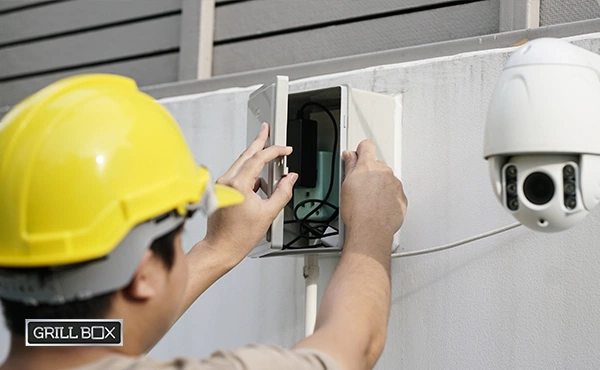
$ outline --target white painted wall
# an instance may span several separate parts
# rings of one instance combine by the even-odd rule
[[[523,228],[452,250],[425,256],[394,260],[392,307],[387,346],[376,369],[600,369],[600,213],[598,209],[579,226],[559,234],[539,234]],[[483,125],[488,102],[496,80],[512,48],[472,53],[437,59],[371,68],[292,82],[293,91],[350,83],[353,87],[389,94],[403,93],[402,175],[409,201],[409,211],[403,228],[401,249],[407,251],[437,246],[513,223],[513,219],[503,211],[492,193],[486,163],[482,158]],[[203,357],[220,348],[232,348],[254,342],[291,346],[303,336],[303,287],[300,257],[260,260],[247,260],[207,291],[151,353],[155,357],[167,359],[177,356]],[[197,160],[207,165],[216,176],[221,175],[245,147],[246,100],[253,87],[162,100],[180,123]],[[184,241],[189,247],[204,234],[204,221],[198,216],[188,225]],[[600,52],[600,33],[571,38],[576,44]],[[321,290],[335,267],[336,259],[331,257],[321,262]],[[4,331],[0,336],[0,352],[5,351],[7,336]]]

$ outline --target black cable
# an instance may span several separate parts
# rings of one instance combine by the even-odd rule
[[[331,171],[330,182],[327,193],[322,202],[326,202],[331,194],[333,188],[335,169],[336,155],[338,139],[338,125],[333,115],[330,110],[323,105],[319,103],[313,102],[308,102],[302,105],[297,114],[298,118],[303,118],[304,109],[309,106],[315,106],[321,108],[329,117],[333,125],[334,132],[334,136],[332,156]],[[322,203],[314,209],[307,215],[303,218],[305,219],[313,214],[323,206],[323,203]],[[298,220],[296,212],[294,215]],[[315,200],[320,202],[322,200]]]
[[[304,109],[309,106],[315,106],[323,110],[329,117],[333,126],[334,134],[331,169],[330,179],[328,189],[323,199],[308,199],[301,202],[293,208],[293,212],[294,220],[285,221],[285,223],[299,223],[299,228],[300,232],[298,236],[283,246],[282,250],[304,248],[306,247],[293,247],[294,243],[301,239],[311,240],[339,234],[338,230],[334,228],[336,232],[325,235],[325,231],[329,225],[339,214],[339,207],[327,202],[333,190],[335,173],[336,156],[338,141],[338,124],[330,110],[322,104],[314,102],[307,102],[301,106],[297,114],[297,118],[302,119],[304,116]],[[315,226],[310,225],[309,217],[318,211],[324,206],[331,207],[334,211],[332,215],[325,221],[318,222],[312,221],[312,223],[319,223]],[[310,202],[317,203],[317,206],[302,218],[298,217],[297,213],[300,207]],[[324,227],[323,231],[319,230],[318,227]],[[319,245],[313,245],[309,248],[313,248]]]
[[[330,226],[328,226],[335,230],[335,232],[333,232],[325,234],[318,236],[307,236],[299,235],[290,242],[286,244],[286,246],[282,249],[297,249],[314,248],[322,246],[323,247],[329,247],[321,243],[319,243],[312,245],[304,247],[305,246],[299,247],[294,247],[293,244],[302,238],[305,238],[309,240],[312,240],[323,239],[321,238],[337,235],[339,234],[339,230]]]
[[[337,218],[339,213],[339,208],[332,204],[326,201],[322,201],[321,205],[326,205],[334,209],[334,211],[331,216],[324,221],[314,222],[312,223],[317,223],[317,225],[310,225],[307,219],[310,215],[310,213],[303,218],[297,220],[300,224],[300,234],[304,236],[307,239],[312,239],[309,234],[317,235],[318,239],[319,238],[325,237],[324,233],[325,233],[330,222],[331,222]],[[314,201],[310,199],[300,202],[295,208],[295,213],[303,205],[310,202]],[[323,228],[323,230],[319,230],[319,228]]]

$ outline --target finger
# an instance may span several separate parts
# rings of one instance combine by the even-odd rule
[[[400,191],[403,202],[405,205],[405,210],[408,206],[408,199],[404,188],[404,184],[399,180],[400,182]]]
[[[269,135],[269,126],[267,123],[263,123],[258,134],[255,139],[250,145],[238,158],[232,165],[228,171],[221,177],[226,181],[230,181],[233,176],[235,176],[244,163],[255,154],[263,149],[265,145]]]
[[[376,160],[376,149],[375,145],[373,141],[367,139],[362,141],[357,148],[358,164],[366,161]]]
[[[358,158],[356,152],[345,151],[341,154],[345,162],[346,175],[350,174],[354,169],[356,165]]]
[[[256,153],[249,159],[248,159],[240,169],[236,177],[239,177],[241,181],[250,181],[253,185],[256,177],[257,178],[263,169],[268,163],[276,158],[288,155],[292,153],[292,147],[276,146],[272,146]]]
[[[281,179],[278,184],[277,187],[269,199],[267,200],[266,205],[267,211],[274,215],[281,211],[292,198],[293,191],[293,187],[298,178],[298,174],[294,173],[290,173]]]
[[[389,166],[383,161],[379,160],[375,161],[381,166],[382,170],[386,171],[392,174],[394,174],[394,173],[393,169]]]

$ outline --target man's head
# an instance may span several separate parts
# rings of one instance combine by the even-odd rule
[[[233,189],[212,185],[207,169],[197,167],[177,123],[161,105],[139,90],[131,79],[111,75],[87,75],[68,78],[48,86],[17,105],[0,122],[0,220],[0,292],[11,330],[20,334],[23,319],[38,317],[49,319],[46,315],[73,319],[106,317],[124,319],[124,330],[134,330],[141,343],[165,332],[178,313],[185,288],[187,270],[180,244],[180,229],[186,217],[195,209],[212,209],[241,202],[244,198]]]
[[[181,307],[181,303],[187,279],[187,266],[182,256],[181,242],[182,224],[166,234],[159,237],[153,241],[138,268],[130,283],[124,289],[101,294],[88,299],[73,301],[58,305],[54,304],[40,304],[36,306],[27,305],[21,302],[4,299],[0,298],[7,327],[13,335],[25,336],[25,319],[74,319],[123,318],[127,312],[135,312],[136,316],[148,317],[149,321],[153,323],[154,335],[145,336],[149,343],[161,337]],[[33,275],[42,280],[47,279],[52,272],[47,268],[33,268],[22,271]],[[149,282],[147,274],[151,275],[155,278]],[[139,343],[141,347],[146,347],[146,343]]]

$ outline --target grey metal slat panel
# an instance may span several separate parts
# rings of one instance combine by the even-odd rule
[[[15,76],[44,71],[51,71],[55,69],[111,60],[179,47],[180,38],[180,15],[175,15],[158,19],[90,32],[17,46],[0,49],[0,78]]]
[[[214,50],[213,67],[213,75],[220,75],[346,56],[387,50],[422,44],[494,33],[498,32],[499,22],[499,4],[498,0],[473,3],[402,15],[306,31],[215,46]]]
[[[215,41],[219,41],[251,35],[257,35],[262,33],[334,21],[386,12],[406,10],[417,7],[443,4],[451,2],[447,0],[371,0],[367,1],[361,0],[303,0],[299,1],[283,0],[262,0],[258,1],[247,1],[216,8],[215,25]]]
[[[524,30],[520,30],[454,40],[376,52],[292,65],[264,69],[234,74],[219,76],[203,80],[178,82],[146,87],[142,89],[157,99],[208,92],[226,88],[259,85],[277,75],[287,75],[292,80],[365,68],[381,65],[387,65],[427,59],[476,51],[509,47],[521,42],[525,39],[531,40],[543,37],[550,37],[561,38],[597,32],[600,27],[600,19],[596,19],[571,23],[548,26]],[[4,108],[0,106],[0,116]]]
[[[518,29],[525,29],[539,27],[540,25],[539,13],[540,7],[540,0],[529,0],[525,1],[521,0],[500,0],[500,32],[510,31]]]
[[[0,11],[4,11],[24,7],[22,6],[27,6],[39,4],[53,2],[57,0],[0,0]]]
[[[561,38],[597,32],[600,27],[600,19],[583,21],[501,33],[440,42],[378,52],[344,57],[313,62],[272,68],[215,77],[203,80],[173,82],[145,87],[141,89],[157,99],[208,92],[226,88],[257,85],[277,75],[287,75],[293,80],[314,76],[341,72],[381,65],[386,65],[458,54],[468,52],[509,47],[526,39],[531,40],[543,37],[552,37]],[[0,118],[8,111],[9,106],[0,105]]]
[[[565,23],[578,21],[597,18],[600,18],[600,4],[595,0],[540,0],[540,25],[548,25]]]
[[[212,57],[214,28],[215,0],[183,0],[182,7],[181,30],[179,71],[179,80],[206,78],[212,76]]]
[[[93,68],[85,68],[64,72],[34,77],[27,78],[0,83],[0,107],[7,105],[13,105],[32,93],[49,84],[62,78],[76,74],[87,73],[110,73],[124,75],[135,79],[139,86],[144,86],[172,82],[177,80],[178,65],[179,55],[175,51],[174,53],[124,62],[109,64]]]
[[[0,44],[25,40],[37,37],[67,32],[73,30],[79,30],[91,27],[172,11],[181,10],[181,0],[150,0],[104,1],[79,1],[61,2],[40,7],[0,15]]]

